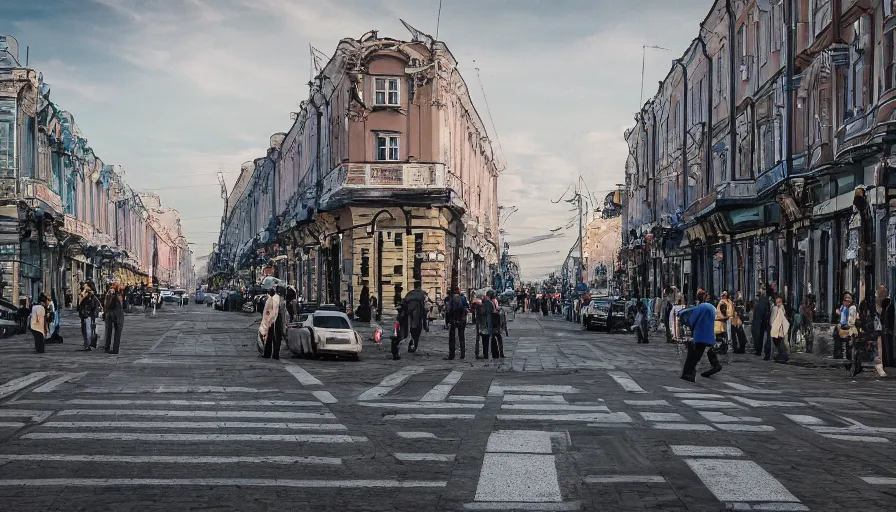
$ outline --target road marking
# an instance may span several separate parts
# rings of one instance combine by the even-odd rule
[[[15,393],[36,382],[48,376],[53,375],[53,372],[35,372],[28,375],[11,380],[1,385],[0,386],[0,399]]]
[[[292,401],[270,400],[222,401],[167,400],[138,400],[116,399],[105,400],[87,399],[72,399],[64,402],[69,405],[106,405],[110,406],[125,405],[155,405],[178,406],[195,407],[252,406],[263,407],[267,406],[280,407],[321,407],[321,401]],[[59,403],[54,401],[35,401],[27,401],[28,403]],[[27,403],[25,401],[19,401],[16,403]]]
[[[134,463],[202,464],[236,464],[240,463],[261,464],[281,464],[286,465],[299,464],[342,465],[341,458],[312,456],[304,457],[278,456],[131,456],[109,455],[73,455],[51,454],[29,454],[25,455],[13,454],[0,454],[0,461],[30,461],[43,462],[47,461],[70,462]]]
[[[793,495],[776,479],[769,473],[753,461],[745,460],[717,459],[684,459],[688,465],[720,502],[801,502]]]
[[[326,479],[314,480],[259,479],[222,478],[164,479],[126,479],[58,478],[56,479],[14,479],[0,480],[0,486],[15,487],[79,486],[84,487],[121,486],[147,486],[158,487],[162,486],[243,487],[279,487],[302,488],[441,488],[447,485],[447,481],[399,480],[331,480]]]
[[[552,503],[504,502],[477,502],[464,504],[465,510],[496,510],[517,511],[524,510],[534,512],[558,512],[579,510],[581,507],[581,501],[572,501],[574,502]]]
[[[646,391],[633,379],[627,373],[618,371],[612,371],[607,374],[622,387],[626,392],[639,393],[646,393]]]
[[[804,426],[815,425],[823,425],[826,423],[819,418],[813,416],[805,415],[797,415],[785,414],[784,416],[799,424]]]
[[[563,395],[519,395],[505,394],[502,399],[506,402],[535,402],[558,403],[568,403]]]
[[[291,374],[304,386],[317,386],[322,385],[322,382],[305,370],[296,364],[287,361],[283,361],[284,367]]]
[[[245,428],[260,429],[285,429],[308,430],[347,430],[347,426],[340,424],[316,423],[292,423],[228,422],[147,422],[118,421],[100,422],[62,422],[55,421],[42,424],[41,427],[62,428],[145,428],[150,429],[154,428],[169,429],[241,429]]]
[[[592,413],[555,415],[551,414],[532,414],[528,415],[520,414],[498,414],[496,419],[505,421],[510,420],[550,421],[579,421],[605,423],[627,423],[632,421],[629,415],[623,412],[615,413]]]
[[[151,393],[155,394],[170,393],[190,394],[197,393],[256,393],[260,394],[281,393],[285,391],[281,389],[264,389],[241,387],[209,386],[161,386],[153,388],[133,388],[118,390],[103,388],[87,388],[82,391],[87,393],[118,394],[144,394]]]
[[[448,398],[450,400],[462,401],[471,402],[484,402],[486,397],[478,396],[461,396],[455,395]]]
[[[736,383],[728,382],[722,382],[726,385],[737,390],[734,392],[739,392],[748,393],[752,395],[761,394],[781,394],[781,391],[776,390],[760,389],[755,388],[748,386]]]
[[[699,431],[710,431],[714,430],[712,426],[706,424],[682,423],[652,423],[651,427],[662,430],[679,430],[688,431],[692,430]]]
[[[402,438],[409,439],[439,439],[434,433],[426,432],[398,432],[397,435]]]
[[[731,402],[725,401],[699,400],[682,400],[683,403],[694,408],[715,409],[723,409],[727,408],[736,409],[742,409],[742,407]]]
[[[624,403],[631,406],[640,407],[668,406],[671,405],[665,400],[624,400]]]
[[[674,455],[689,457],[736,457],[745,456],[744,452],[735,447],[719,446],[685,445],[672,445],[671,447]]]
[[[896,478],[886,477],[860,477],[862,480],[871,485],[896,485]]]
[[[554,455],[543,455],[508,453],[485,453],[475,496],[476,502],[562,502],[562,497],[558,481]]]
[[[808,511],[809,508],[799,503],[756,503],[752,504],[746,503],[725,503],[725,510],[730,510],[736,512],[755,511],[790,512],[799,512]]]
[[[889,439],[880,437],[868,436],[842,435],[830,434],[820,434],[824,437],[837,440],[858,442],[879,443],[890,443]]]
[[[698,413],[706,419],[714,423],[727,423],[748,422],[757,423],[762,421],[761,418],[755,417],[743,417],[731,416],[719,411],[698,411]]]
[[[404,409],[482,409],[485,404],[475,403],[460,403],[438,402],[362,402],[358,405],[365,407]]]
[[[774,426],[766,425],[743,424],[729,423],[714,424],[719,429],[727,431],[742,432],[770,432],[775,430]]]
[[[753,400],[745,397],[733,396],[732,398],[751,407],[804,407],[809,405],[804,402],[789,402]]]
[[[552,445],[551,440],[555,438],[566,439],[566,434],[559,432],[551,432],[527,430],[500,430],[490,434],[485,452],[510,453],[547,454],[552,454]]]
[[[689,393],[676,393],[673,395],[677,398],[688,399],[698,399],[702,400],[715,399],[725,399],[726,397],[722,395],[705,393]]]
[[[420,453],[395,453],[394,455],[397,460],[404,461],[427,461],[450,462],[455,460],[455,455],[453,454]]]
[[[542,404],[525,403],[527,404],[502,404],[501,409],[504,410],[525,410],[548,411],[581,411],[604,412],[611,412],[607,406],[581,405]]]
[[[151,353],[164,341],[167,336],[167,332],[161,336],[149,349],[148,352]]]
[[[42,421],[54,413],[51,411],[21,410],[19,409],[0,409],[0,417],[15,418],[26,417],[31,418],[32,421]]]
[[[0,422],[0,428],[22,428],[26,425],[25,423],[15,422]]]
[[[431,414],[388,414],[383,416],[383,420],[396,420],[396,421],[421,419],[422,420],[442,420],[461,419],[466,420],[475,418],[475,414],[446,414],[435,413]]]
[[[387,376],[381,381],[379,385],[369,389],[361,394],[358,398],[359,401],[373,400],[381,398],[405,382],[412,376],[421,373],[425,370],[423,367],[415,366],[408,366]]]
[[[445,400],[459,381],[463,374],[463,372],[457,371],[452,371],[438,384],[435,386],[419,400],[423,402],[440,402]]]
[[[508,391],[518,393],[536,393],[555,394],[580,393],[579,389],[566,385],[500,385],[492,382],[488,392],[488,396],[501,396]]]
[[[663,386],[663,387],[666,391],[673,392],[696,392],[700,391],[699,389],[691,388],[683,388],[677,387]]]
[[[33,392],[40,393],[46,393],[54,391],[58,386],[66,382],[74,382],[87,375],[88,372],[82,372],[78,373],[75,373],[64,375],[44,384],[33,390]]]
[[[294,435],[280,434],[265,435],[261,434],[191,434],[169,433],[162,434],[148,433],[84,432],[77,433],[59,432],[37,432],[23,435],[22,439],[80,439],[130,441],[191,442],[225,442],[248,441],[314,443],[329,443],[333,444],[354,443],[358,439],[352,436],[340,434],[325,435],[321,434],[298,434]]]
[[[267,418],[290,419],[336,419],[334,415],[328,412],[291,412],[269,411],[215,411],[165,410],[111,409],[70,409],[57,412],[57,416],[141,416],[164,417],[200,417],[223,418]]]
[[[312,393],[314,397],[318,399],[321,403],[329,404],[338,403],[338,401],[330,392],[326,391],[313,391]]]
[[[683,422],[687,420],[680,414],[676,413],[650,412],[641,412],[639,413],[645,421],[666,422]]]
[[[666,479],[662,476],[654,475],[612,475],[608,476],[586,476],[583,480],[587,483],[665,483]]]

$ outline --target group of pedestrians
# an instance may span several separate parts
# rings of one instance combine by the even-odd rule
[[[472,314],[472,322],[476,330],[475,359],[500,358],[504,357],[503,341],[507,331],[506,315],[498,303],[495,292],[490,290],[470,302],[458,287],[450,291],[445,303],[445,318],[449,336],[449,352],[446,360],[462,359],[466,359],[466,331],[469,315]],[[399,306],[395,332],[392,338],[391,350],[394,361],[400,359],[400,343],[409,337],[408,353],[416,353],[423,330],[428,331],[427,306],[428,298],[423,290],[415,289],[406,295]]]
[[[89,351],[97,348],[98,336],[96,330],[96,319],[101,316],[105,323],[105,352],[118,355],[119,351],[124,320],[123,298],[118,283],[112,283],[102,302],[98,299],[96,287],[92,280],[82,284],[76,309],[80,320],[84,351]],[[27,321],[29,330],[33,337],[35,352],[44,354],[47,343],[62,343],[62,338],[59,332],[60,318],[52,297],[40,292],[37,299],[31,306]]]

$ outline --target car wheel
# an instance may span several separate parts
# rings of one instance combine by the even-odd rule
[[[361,357],[360,353],[355,353],[351,358],[352,361],[359,362],[361,361]]]

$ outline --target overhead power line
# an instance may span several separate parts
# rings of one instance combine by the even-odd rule
[[[483,96],[484,101],[486,108],[492,127],[495,137],[497,143],[501,152],[502,158],[506,167],[507,161],[506,155],[503,149],[498,133],[490,108],[481,78],[479,68],[475,66],[475,69],[479,83]],[[475,60],[473,60],[474,66],[475,64]]]

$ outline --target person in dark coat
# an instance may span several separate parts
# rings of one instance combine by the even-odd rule
[[[476,313],[477,333],[476,353],[475,357],[480,360],[479,350],[480,340],[482,345],[482,358],[488,359],[489,350],[489,346],[491,342],[493,315],[495,311],[494,302],[486,295],[482,296]]]
[[[356,312],[357,321],[369,323],[371,319],[371,311],[369,287],[365,284],[362,288],[360,296],[359,306]]]
[[[124,320],[124,315],[121,296],[118,283],[112,283],[105,299],[104,311],[105,331],[105,352],[112,354],[118,354],[119,350]],[[114,344],[113,341],[113,328],[114,330]]]
[[[407,294],[401,302],[401,311],[400,316],[403,316],[406,327],[402,329],[402,336],[397,340],[392,342],[392,353],[394,359],[400,359],[399,352],[400,341],[406,336],[406,332],[410,334],[411,340],[408,346],[408,352],[412,353],[416,352],[424,325],[425,305],[427,298],[426,294],[421,289],[417,288]]]
[[[771,306],[768,296],[759,291],[754,311],[753,309],[751,330],[754,348],[754,354],[758,356],[763,354],[763,346],[765,354],[770,357],[771,351],[771,342],[769,337]]]
[[[456,341],[460,342],[460,359],[465,359],[465,332],[467,317],[467,313],[469,306],[465,298],[458,287],[449,295],[446,311],[446,320],[449,326],[449,351],[448,360],[454,360],[456,352]]]
[[[77,310],[81,324],[81,330],[84,342],[83,346],[85,351],[89,351],[97,347],[96,326],[96,319],[98,316],[101,305],[92,288],[85,284],[79,296]]]

